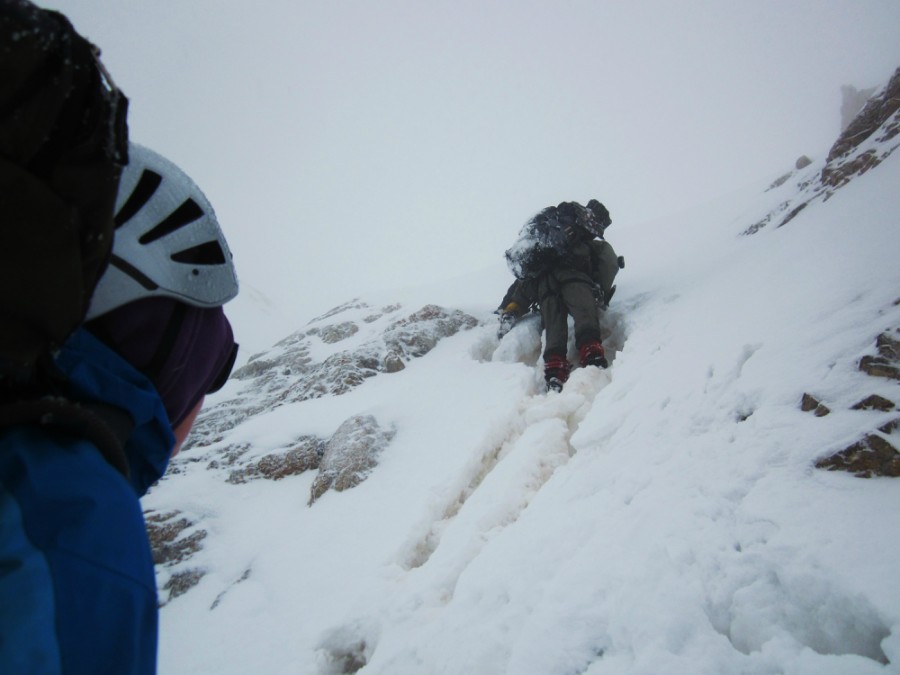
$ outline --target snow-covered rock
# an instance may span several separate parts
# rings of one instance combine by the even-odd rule
[[[186,447],[207,444],[247,419],[288,403],[347,393],[369,378],[381,373],[393,373],[403,369],[409,360],[423,356],[433,349],[441,339],[478,324],[475,318],[459,310],[427,305],[405,316],[401,305],[393,304],[374,311],[367,303],[356,300],[340,306],[311,322],[309,326],[278,342],[272,349],[252,357],[248,363],[234,372],[233,378],[242,384],[234,397],[207,408],[201,413]],[[344,320],[336,322],[330,321],[339,315]]]
[[[384,430],[372,415],[359,415],[349,419],[341,425],[326,445],[319,467],[319,472],[312,485],[310,495],[310,505],[330,489],[340,492],[351,488],[362,482],[377,465],[379,455],[389,443],[394,434],[393,430]]]

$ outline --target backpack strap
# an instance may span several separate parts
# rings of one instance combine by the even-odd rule
[[[72,435],[92,442],[111,465],[125,477],[130,476],[124,446],[133,428],[133,422],[128,414],[115,407],[98,403],[78,404],[61,397],[45,397],[0,405],[0,428],[33,425]]]

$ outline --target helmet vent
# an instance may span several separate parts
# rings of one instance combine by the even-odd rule
[[[129,220],[150,200],[162,181],[162,177],[157,173],[153,171],[145,169],[142,173],[140,179],[123,206],[115,216],[114,223],[117,229]]]
[[[148,291],[154,291],[160,287],[156,283],[142,272],[125,260],[114,254],[111,254],[110,264],[129,276]]]
[[[203,217],[204,213],[200,206],[192,199],[188,198],[174,211],[162,221],[139,238],[139,243],[145,245],[153,242]]]
[[[226,263],[226,258],[221,246],[218,241],[210,241],[205,243],[179,252],[172,255],[171,259],[176,262],[195,265],[221,265]]]

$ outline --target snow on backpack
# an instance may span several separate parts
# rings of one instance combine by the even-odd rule
[[[92,293],[107,264],[113,240],[113,210],[122,166],[127,163],[127,100],[115,86],[98,60],[99,50],[78,34],[63,14],[41,9],[24,0],[0,0],[0,42],[5,50],[0,65],[0,401],[18,397],[23,392],[38,393],[52,355],[84,320]]]
[[[505,252],[507,263],[513,274],[519,279],[527,279],[532,278],[564,262],[570,254],[570,241],[573,236],[574,219],[567,218],[557,207],[547,207],[526,223],[512,247]]]
[[[518,279],[532,278],[559,265],[565,265],[571,258],[570,245],[580,237],[581,231],[593,237],[602,237],[604,230],[610,223],[609,214],[605,207],[598,201],[590,200],[588,209],[577,202],[562,202],[557,206],[544,209],[530,220],[522,229],[516,242],[505,254],[509,268]]]

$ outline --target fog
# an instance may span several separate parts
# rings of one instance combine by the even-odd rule
[[[233,249],[243,287],[243,307],[269,300],[272,309],[252,330],[275,334],[362,292],[445,279],[499,263],[523,221],[546,204],[597,197],[609,207],[616,228],[633,228],[790,169],[798,156],[822,157],[839,132],[841,85],[880,86],[900,63],[900,4],[892,0],[836,0],[646,2],[415,0],[361,1],[260,0],[254,3],[225,3],[212,0],[71,0],[41,4],[64,11],[80,31],[102,48],[106,65],[131,100],[130,136],[172,158],[197,180],[214,204]],[[499,298],[503,288],[485,288],[485,295]]]

